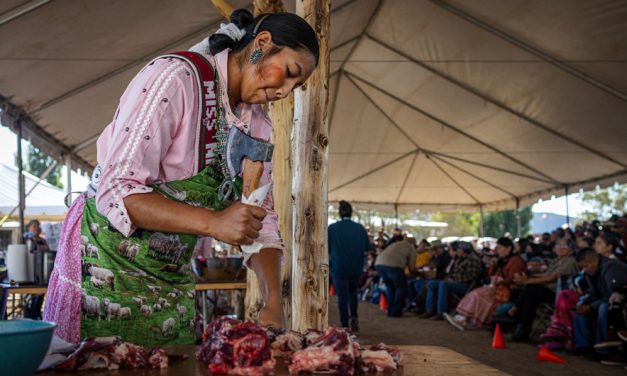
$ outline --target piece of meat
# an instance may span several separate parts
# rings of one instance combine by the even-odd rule
[[[353,337],[344,329],[333,327],[329,327],[305,349],[293,353],[289,367],[290,374],[295,375],[302,373],[320,373],[342,375],[353,375],[355,371],[355,364],[360,355],[358,346],[355,342]]]
[[[398,347],[390,346],[386,345],[383,343],[379,343],[379,344],[371,346],[368,350],[375,351],[386,351],[392,358],[397,366],[398,367],[404,366],[403,365],[403,358],[402,353]]]
[[[149,362],[151,368],[161,369],[168,368],[169,360],[166,351],[159,348],[157,348],[150,351],[149,356],[148,362]]]
[[[89,338],[83,341],[71,355],[63,362],[54,368],[55,370],[62,371],[72,371],[76,370],[85,371],[108,370],[116,370],[124,368],[167,368],[170,360],[168,354],[162,349],[157,348],[149,351],[140,346],[128,342],[124,342],[118,337],[100,337],[96,338]],[[186,359],[186,356],[172,356],[173,359]]]
[[[274,357],[290,357],[293,352],[303,349],[305,344],[305,340],[304,336],[299,333],[295,331],[289,331],[285,333],[277,336],[275,340],[271,344],[272,352]]]
[[[243,323],[233,319],[225,318],[220,318],[210,323],[203,335],[203,341],[196,355],[199,360],[207,365],[212,374],[260,375],[266,375],[273,374],[275,362],[271,351],[269,339],[265,329],[249,322]]]
[[[363,350],[361,353],[361,359],[359,363],[362,371],[366,373],[371,372],[382,372],[387,373],[395,371],[398,368],[392,357],[387,351],[381,350],[377,351],[367,350]]]
[[[323,333],[322,331],[315,329],[311,328],[304,331],[303,335],[305,339],[305,347],[307,347],[311,345],[314,341],[320,337]]]

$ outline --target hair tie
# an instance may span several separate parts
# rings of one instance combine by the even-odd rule
[[[257,34],[258,30],[265,19],[270,16],[270,14],[266,14],[258,21],[253,30],[252,37],[253,35],[253,39]]]
[[[230,23],[226,24],[222,23],[219,29],[214,34],[222,34],[227,36],[236,42],[240,41],[246,33],[245,29],[240,29],[236,24]]]

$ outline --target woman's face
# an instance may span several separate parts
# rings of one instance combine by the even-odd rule
[[[594,245],[594,250],[599,254],[608,257],[612,254],[612,246],[607,244],[603,239],[603,238],[599,236],[599,237],[596,238]]]
[[[512,248],[503,246],[504,245],[497,244],[496,248],[496,252],[499,258],[503,258],[509,255],[511,249]]]
[[[261,50],[262,57],[256,65],[247,60],[241,70],[240,95],[242,101],[251,104],[262,104],[284,98],[292,91],[303,84],[311,74],[315,68],[314,56],[306,49],[295,50],[287,47],[281,48],[278,52],[268,55],[275,46],[272,43],[270,32],[265,31],[258,34],[252,46]]]
[[[571,255],[573,251],[568,245],[568,243],[565,238],[560,238],[554,247],[554,251],[559,258],[561,258],[566,257]]]

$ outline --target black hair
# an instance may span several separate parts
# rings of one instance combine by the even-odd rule
[[[575,252],[577,248],[576,245],[576,241],[572,238],[568,238],[564,236],[565,237],[558,238],[557,241],[563,240],[566,242],[566,246],[574,252]]]
[[[509,247],[512,252],[514,249],[514,245],[511,239],[510,239],[506,237],[502,237],[498,239],[496,243],[499,245],[506,247]]]
[[[589,248],[584,248],[580,250],[580,251],[577,255],[577,262],[588,261],[600,257],[593,249]]]
[[[339,202],[339,214],[341,218],[349,218],[352,216],[352,212],[353,210],[351,204],[348,202],[343,200]]]
[[[263,31],[268,31],[272,36],[272,41],[275,46],[279,47],[288,47],[295,50],[306,50],[313,54],[316,66],[319,58],[319,44],[315,33],[312,27],[302,18],[296,14],[284,12],[272,13],[264,13],[254,17],[247,9],[237,9],[231,13],[231,22],[241,29],[245,29],[246,33],[241,40],[237,41],[224,34],[215,34],[209,37],[210,53],[214,55],[228,48],[235,52],[241,51],[255,38],[257,34]],[[278,50],[270,53],[278,52]]]
[[[599,234],[600,239],[601,237],[605,243],[612,246],[612,252],[616,252],[620,245],[620,239],[618,235],[616,233],[608,231],[604,231]]]

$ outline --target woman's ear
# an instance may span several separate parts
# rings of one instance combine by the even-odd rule
[[[254,42],[255,47],[260,49],[262,53],[264,53],[268,52],[272,45],[272,36],[270,32],[266,31],[261,31],[255,38],[255,44]]]

